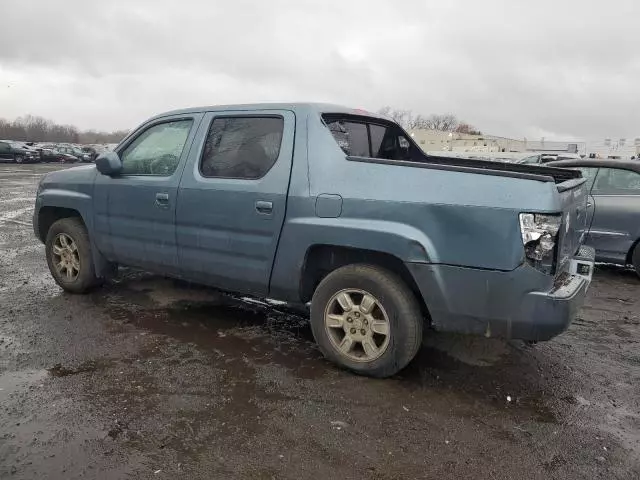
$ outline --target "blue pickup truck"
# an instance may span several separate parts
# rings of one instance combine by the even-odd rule
[[[580,171],[426,155],[397,124],[377,114],[325,104],[267,104],[193,108],[158,115],[137,128],[111,152],[103,153],[93,164],[47,174],[38,187],[33,223],[36,236],[46,245],[46,259],[55,281],[67,292],[85,293],[116,273],[118,264],[132,266],[229,291],[296,302],[311,302],[310,322],[317,344],[327,358],[357,373],[379,377],[392,375],[407,365],[419,350],[424,328],[535,341],[549,339],[565,330],[583,301],[592,273],[594,250],[581,246],[585,228],[587,193]]]

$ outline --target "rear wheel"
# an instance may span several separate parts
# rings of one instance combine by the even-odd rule
[[[415,357],[421,343],[423,320],[420,307],[413,293],[397,275],[385,269],[371,265],[350,265],[335,270],[322,280],[314,294],[311,307],[311,325],[315,339],[325,357],[341,366],[359,374],[377,377],[389,377],[402,369]]]
[[[99,284],[100,280],[96,277],[94,265],[91,254],[91,246],[88,234],[84,225],[80,219],[75,217],[62,219],[55,222],[48,231],[45,244],[47,261],[50,271],[56,283],[66,291],[74,293],[84,293]]]

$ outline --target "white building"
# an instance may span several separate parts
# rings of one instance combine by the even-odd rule
[[[618,139],[606,138],[600,141],[591,142],[587,142],[587,154],[593,154],[600,158],[613,158],[617,157],[624,158],[629,158],[633,156],[638,157],[640,154],[640,137],[633,139],[620,138]]]
[[[424,151],[433,152],[443,151],[454,152],[501,152],[505,153],[516,152],[539,152],[558,153],[562,152],[588,155],[593,154],[602,158],[623,158],[638,157],[640,153],[640,137],[633,139],[620,138],[616,139],[607,138],[597,142],[569,141],[529,140],[525,138],[521,140],[491,135],[474,135],[425,129],[414,129],[409,132],[412,137]]]

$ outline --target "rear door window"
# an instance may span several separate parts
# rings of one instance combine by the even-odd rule
[[[588,189],[591,190],[594,184],[595,179],[598,172],[598,168],[590,167],[580,167],[576,169],[581,172],[583,177],[586,178],[586,184]]]
[[[593,195],[640,195],[640,174],[634,171],[614,168],[600,168],[593,186]]]
[[[207,136],[200,166],[201,173],[204,177],[250,179],[258,179],[264,176],[274,165],[279,155],[284,127],[284,118],[275,116],[264,117],[253,116],[249,117],[218,117],[213,120]]]

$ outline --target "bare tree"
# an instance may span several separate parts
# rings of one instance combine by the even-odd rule
[[[462,133],[472,132],[479,133],[474,127],[464,122],[460,122],[454,114],[433,114],[426,116],[419,114],[415,114],[410,110],[397,109],[389,106],[385,106],[378,110],[379,113],[392,119],[406,129],[425,129],[445,131],[449,132],[458,131]],[[462,127],[462,130],[457,130]]]
[[[378,114],[379,113],[392,119],[404,128],[411,129],[409,128],[414,128],[415,118],[411,110],[406,110],[393,108],[386,106],[378,110]]]
[[[444,131],[450,132],[455,130],[459,123],[457,117],[452,114],[432,114],[426,119],[425,126],[428,129]]]
[[[74,126],[57,124],[46,118],[30,115],[18,118],[12,122],[4,119],[0,119],[0,139],[40,142],[93,143],[116,143],[126,136],[127,132],[123,130],[112,132],[80,131]]]
[[[463,122],[456,127],[455,132],[463,134],[476,135],[482,135],[482,132],[471,125],[467,123]]]

